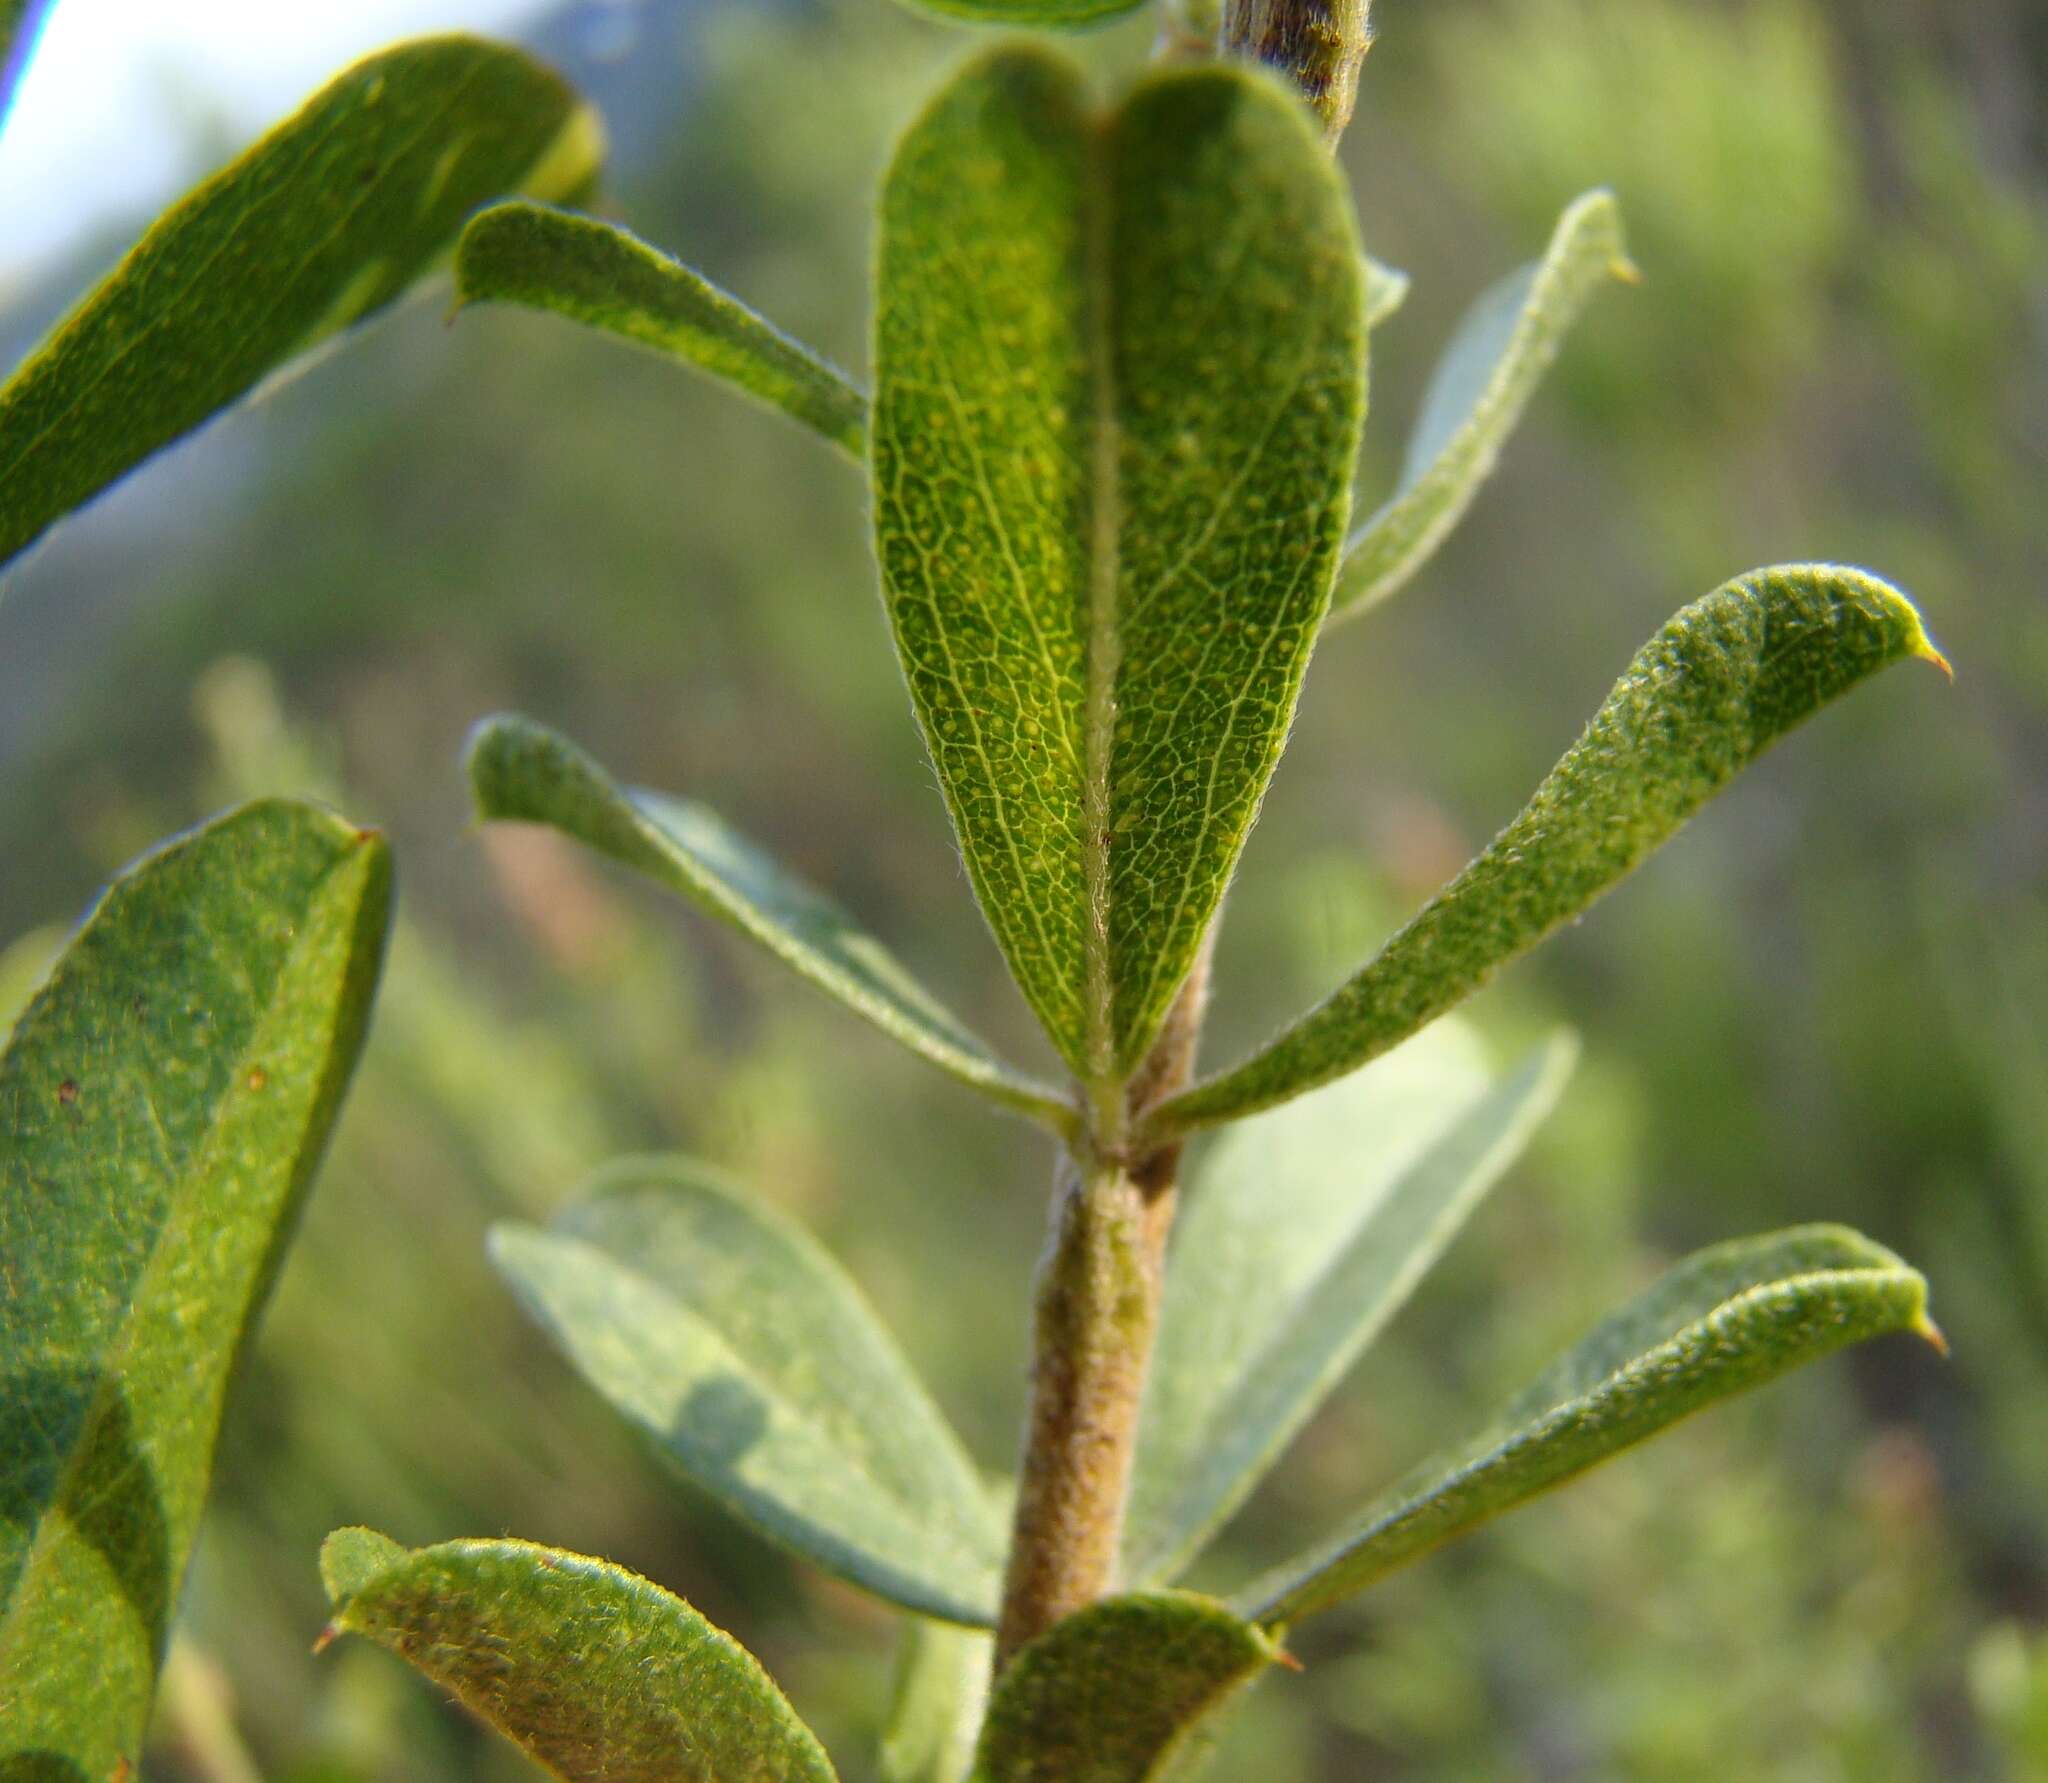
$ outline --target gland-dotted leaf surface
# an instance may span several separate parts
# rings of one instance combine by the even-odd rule
[[[231,1375],[267,1291],[361,1044],[387,927],[390,864],[382,840],[309,805],[269,801],[247,807],[171,844],[117,878],[18,1019],[0,1065],[0,1776],[102,1779],[136,1765],[159,1663],[200,1516]]]
[[[1158,1347],[1150,1364],[1124,1543],[1123,1578],[1140,1585],[1169,1581],[1186,1566],[1245,1499],[1352,1364],[1400,1308],[1555,1103],[1574,1061],[1573,1041],[1560,1034],[1496,1079],[1472,1033],[1452,1020],[1419,1035],[1362,1073],[1228,1131],[1196,1171],[1169,1261]]]
[[[521,201],[491,207],[468,224],[458,245],[456,289],[461,303],[504,302],[550,311],[661,353],[727,382],[819,432],[856,459],[865,455],[867,399],[844,375],[699,274],[624,231],[595,218]]]
[[[356,1633],[401,1656],[566,1783],[832,1783],[835,1773],[823,1749],[752,1655],[675,1595],[618,1565],[514,1540],[459,1540],[411,1551],[372,1530],[345,1529],[328,1536],[320,1564],[333,1606],[329,1635]]]
[[[1790,566],[1751,572],[1683,610],[1638,654],[1583,734],[1499,837],[1344,986],[1249,1059],[1163,1105],[1157,1131],[1187,1130],[1264,1108],[1355,1069],[1443,1013],[1621,879],[1779,737],[1876,672],[1908,656],[1941,662],[1913,606],[1897,590],[1862,571],[1834,566]]]
[[[1710,1248],[1686,1260],[1565,1354],[1467,1447],[1424,1464],[1335,1540],[1233,1598],[1240,1613],[1269,1626],[1285,1625],[1360,1591],[1390,1571],[1714,1402],[1763,1383],[1852,1343],[1888,1332],[1911,1329],[1940,1342],[1926,1315],[1926,1282],[1892,1253],[1844,1227],[1808,1226]]]
[[[975,1783],[1145,1783],[1174,1774],[1177,1761],[1201,1735],[1202,1723],[1276,1659],[1278,1646],[1262,1629],[1210,1598],[1178,1590],[1108,1597],[1064,1619],[1019,1651],[994,1684],[973,1776]]]
[[[1060,1093],[1004,1064],[929,993],[894,956],[823,894],[791,875],[702,805],[616,784],[586,753],[545,728],[518,717],[497,716],[477,725],[468,748],[466,765],[481,818],[547,824],[657,881],[743,933],[898,1042],[993,1099],[1064,1130],[1073,1112]]]
[[[1228,66],[1152,75],[1104,116],[1066,61],[1010,49],[976,62],[942,91],[902,142],[883,189],[872,441],[878,554],[901,658],[975,889],[1014,973],[1069,1066],[1091,1084],[1115,1082],[1141,1058],[1195,957],[1283,743],[1340,547],[1363,399],[1364,279],[1347,198],[1301,105],[1260,73]]]
[[[1476,301],[1463,319],[1430,382],[1394,493],[1361,527],[1347,545],[1332,601],[1332,617],[1363,612],[1397,591],[1427,561],[1475,499],[1538,384],[1592,295],[1608,279],[1637,277],[1626,253],[1618,207],[1611,193],[1596,191],[1582,196],[1561,216],[1544,257],[1503,279]]]
[[[970,1625],[991,1620],[1003,1561],[1002,1522],[957,1439],[855,1285],[807,1234],[685,1159],[625,1159],[599,1174],[596,1195],[541,1229],[513,1224],[493,1229],[490,1254],[517,1294],[587,1380],[684,1474],[772,1539],[871,1592],[926,1615]]]
[[[417,40],[369,58],[342,74],[294,115],[171,209],[0,390],[0,564],[17,555],[60,518],[310,348],[389,304],[451,247],[463,219],[483,201],[517,192],[568,199],[593,182],[603,147],[597,120],[555,76],[516,50],[461,35]]]

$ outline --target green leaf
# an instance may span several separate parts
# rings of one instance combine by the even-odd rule
[[[1407,273],[1366,256],[1364,261],[1365,305],[1364,320],[1368,330],[1376,328],[1392,316],[1404,303],[1409,293],[1411,281]]]
[[[880,1783],[962,1783],[972,1763],[990,1672],[993,1643],[991,1635],[917,1617],[905,1619],[890,1709],[879,1756]]]
[[[460,302],[508,302],[545,310],[615,334],[724,380],[816,430],[857,459],[865,454],[867,400],[844,375],[693,270],[619,229],[590,217],[534,204],[510,202],[484,211],[464,230],[457,253],[456,282]]]
[[[1269,1106],[1359,1067],[1460,1001],[1555,928],[1575,917],[1655,849],[1776,739],[1878,670],[1911,655],[1945,666],[1911,604],[1894,588],[1860,571],[1836,566],[1789,566],[1750,572],[1681,611],[1640,651],[1583,734],[1501,835],[1342,988],[1246,1061],[1163,1105],[1154,1132],[1185,1131]]]
[[[1632,281],[1638,276],[1627,257],[1617,203],[1609,192],[1595,191],[1580,197],[1561,217],[1545,255],[1490,288],[1469,309],[1431,379],[1394,494],[1367,520],[1347,545],[1332,604],[1332,616],[1361,613],[1394,593],[1424,564],[1453,529],[1493,470],[1501,449],[1592,293],[1610,277]]]
[[[553,732],[519,717],[488,717],[474,729],[467,751],[467,768],[480,818],[547,824],[661,883],[742,933],[910,1050],[998,1102],[1067,1131],[1074,1113],[1061,1094],[1006,1065],[931,996],[894,957],[828,898],[782,869],[704,806],[617,784],[586,754]]]
[[[1412,1040],[1365,1073],[1230,1131],[1198,1171],[1169,1265],[1159,1345],[1150,1366],[1121,1574],[1135,1585],[1164,1581],[1178,1574],[1238,1508],[1331,1390],[1412,1292],[1555,1103],[1577,1052],[1566,1034],[1538,1047],[1507,1077],[1492,1080],[1474,1036],[1447,1022]]]
[[[277,1266],[362,1042],[388,916],[389,860],[382,840],[312,806],[269,801],[246,807],[168,845],[116,879],[19,1018],[0,1064],[0,1775],[101,1780],[136,1762],[166,1636],[202,1508],[229,1383]]]
[[[972,23],[1015,27],[1078,28],[1096,25],[1137,9],[1146,0],[904,0],[912,9]]]
[[[1282,746],[1341,541],[1363,397],[1363,272],[1346,195],[1301,105],[1262,74],[1223,65],[1151,75],[1108,117],[1095,115],[1079,74],[1065,61],[1013,48],[970,64],[911,127],[888,174],[882,199],[873,444],[878,550],[899,651],[974,887],[1014,973],[1069,1066],[1103,1094],[1143,1056],[1195,957]]]
[[[975,1783],[1141,1783],[1167,1774],[1207,1716],[1276,1659],[1279,1649],[1268,1635],[1212,1599],[1179,1591],[1138,1593],[1104,1599],[1060,1622],[1020,1651],[996,1681],[978,1754]]]
[[[1243,1614],[1269,1626],[1287,1624],[1354,1594],[1396,1568],[1701,1409],[1865,1338],[1907,1329],[1941,1342],[1926,1313],[1926,1282],[1892,1253],[1842,1226],[1812,1225],[1714,1247],[1688,1258],[1564,1355],[1471,1443],[1416,1470],[1337,1539],[1253,1585],[1233,1600]]]
[[[681,1599],[621,1567],[564,1551],[511,1540],[461,1540],[410,1551],[371,1531],[341,1530],[322,1547],[322,1569],[335,1607],[328,1635],[360,1634],[402,1657],[561,1779],[576,1783],[829,1783],[836,1774],[820,1745],[752,1655]]]
[[[516,191],[567,198],[589,186],[602,153],[599,123],[555,76],[515,50],[457,35],[406,43],[359,63],[158,221],[114,272],[68,317],[0,392],[0,564],[19,553],[56,521],[313,346],[387,305],[449,248],[464,217],[482,201]]]
[[[559,1215],[546,1230],[510,1224],[492,1230],[490,1255],[521,1299],[587,1380],[679,1469],[764,1534],[832,1572],[907,1608],[945,1620],[975,1625],[991,1620],[1005,1552],[1002,1523],[957,1439],[851,1280],[805,1232],[742,1196],[703,1168],[679,1159],[631,1159],[602,1171],[594,1198]]]

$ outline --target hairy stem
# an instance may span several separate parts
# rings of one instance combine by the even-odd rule
[[[1031,1393],[1011,1548],[995,1651],[997,1672],[1028,1641],[1113,1588],[1146,1372],[1156,1333],[1166,1243],[1174,1211],[1180,1151],[1178,1140],[1136,1159],[1109,1157],[1091,1144],[1061,1159],[1048,1250],[1037,1277]],[[1206,1001],[1214,925],[1154,1047],[1127,1090],[1133,1115],[1189,1082]]]
[[[1332,146],[1351,119],[1361,62],[1370,43],[1369,0],[1227,0],[1220,39],[1225,54],[1264,62],[1298,87],[1322,120]]]

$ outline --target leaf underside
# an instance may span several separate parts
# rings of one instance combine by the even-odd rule
[[[516,50],[458,35],[405,43],[357,64],[165,215],[0,390],[0,564],[20,553],[54,523],[307,350],[390,303],[448,250],[464,217],[482,201],[516,192],[563,199],[588,188],[602,152],[599,124],[558,78]]]
[[[1138,1586],[1171,1580],[1243,1502],[1328,1394],[1405,1301],[1553,1106],[1574,1063],[1575,1046],[1560,1034],[1496,1080],[1470,1032],[1446,1021],[1355,1077],[1231,1130],[1198,1168],[1169,1262],[1159,1344],[1149,1367],[1121,1576]]]
[[[706,807],[619,784],[577,746],[527,719],[497,715],[473,730],[465,761],[479,816],[488,821],[522,821],[548,825],[658,882],[744,934],[899,1043],[991,1098],[1063,1129],[1072,1115],[1060,1093],[1003,1063],[930,994],[893,955],[823,894],[789,874]]]
[[[603,1561],[514,1540],[463,1540],[410,1551],[371,1531],[350,1529],[331,1534],[322,1551],[322,1569],[334,1604],[331,1632],[359,1634],[401,1656],[557,1776],[575,1783],[828,1783],[836,1776],[822,1748],[754,1658],[685,1602],[643,1578]]]
[[[1450,534],[1492,472],[1502,447],[1591,296],[1609,279],[1637,276],[1626,254],[1618,207],[1611,193],[1596,190],[1581,197],[1561,216],[1544,257],[1501,280],[1470,307],[1433,375],[1393,495],[1363,523],[1347,545],[1332,600],[1332,618],[1358,614],[1380,603],[1407,582]]]
[[[1453,1006],[1561,924],[1580,913],[1652,852],[1771,743],[1870,675],[1908,656],[1940,661],[1912,605],[1898,591],[1861,571],[1834,566],[1790,566],[1751,572],[1681,611],[1635,658],[1583,734],[1501,835],[1334,995],[1244,1062],[1170,1100],[1157,1114],[1157,1132],[1183,1131],[1265,1108],[1359,1067]]]
[[[1070,1616],[1020,1650],[995,1683],[977,1757],[974,1783],[1142,1783],[1162,1776],[1199,1731],[1202,1721],[1274,1661],[1278,1648],[1262,1630],[1211,1599],[1178,1591],[1137,1593],[1104,1599]]]
[[[202,1508],[230,1375],[270,1283],[360,1046],[381,954],[388,907],[389,859],[381,840],[311,806],[275,801],[249,806],[173,843],[116,879],[19,1019],[0,1063],[0,1773],[104,1778],[136,1762],[162,1650]]]
[[[973,885],[1013,972],[1068,1065],[1089,1084],[1115,1082],[1143,1055],[1192,963],[1283,743],[1340,547],[1363,403],[1364,276],[1347,197],[1300,105],[1258,72],[1221,66],[1151,75],[1109,116],[1096,115],[1079,73],[1064,60],[1013,48],[974,62],[941,93],[903,139],[882,191],[872,445],[878,555],[899,651]]]
[[[994,1637],[987,1633],[909,1616],[902,1633],[890,1708],[879,1751],[879,1783],[962,1783],[972,1764],[990,1673]]]
[[[459,302],[504,302],[549,311],[647,347],[722,380],[812,428],[857,459],[865,453],[867,400],[842,373],[691,269],[620,229],[588,216],[527,202],[494,206],[472,220],[461,237],[455,267]]]
[[[681,1159],[623,1160],[599,1174],[595,1195],[541,1229],[511,1224],[493,1229],[490,1254],[523,1302],[588,1381],[682,1473],[768,1537],[837,1575],[904,1607],[948,1621],[977,1625],[991,1620],[1004,1557],[1002,1524],[958,1440],[855,1286],[811,1238],[699,1167]]]
[[[1901,1329],[1930,1335],[1924,1279],[1888,1251],[1844,1227],[1808,1226],[1720,1246],[1695,1254],[1594,1330],[1512,1403],[1486,1432],[1457,1453],[1425,1463],[1336,1540],[1237,1595],[1240,1613],[1268,1626],[1286,1625],[1363,1589],[1390,1571],[1722,1398],[1747,1390],[1856,1341]]]

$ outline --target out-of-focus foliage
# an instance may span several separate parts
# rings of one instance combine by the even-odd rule
[[[1824,556],[1870,563],[1920,598],[1960,680],[1914,675],[1836,713],[1474,1011],[1500,1063],[1562,1016],[1584,1031],[1587,1056],[1556,1118],[1193,1582],[1228,1592],[1495,1403],[1682,1251],[1799,1215],[1850,1221],[1927,1268],[1954,1361],[1898,1339],[1698,1421],[1304,1631],[1228,1732],[1217,1775],[1440,1783],[1476,1776],[1883,1783],[2038,1774],[2048,1563],[2048,1280],[2038,1072],[2048,869],[2048,514],[2043,514],[2044,48],[2024,0],[1916,11],[1827,0],[1382,0],[1346,155],[1374,253],[1413,275],[1407,306],[1375,328],[1366,489],[1389,489],[1429,369],[1471,297],[1540,247],[1573,193],[1613,186],[1645,281],[1589,308],[1459,533],[1396,601],[1326,637],[1226,918],[1215,1061],[1236,1057],[1349,970],[1512,814],[1636,645],[1681,601],[1742,564]],[[382,1007],[336,1147],[233,1414],[150,1776],[181,1779],[226,1677],[241,1738],[273,1782],[530,1776],[367,1647],[306,1656],[327,1611],[308,1557],[330,1527],[369,1519],[411,1545],[497,1527],[622,1560],[746,1642],[836,1754],[873,1750],[897,1627],[709,1510],[677,1519],[668,1482],[522,1320],[481,1256],[493,1218],[544,1218],[604,1156],[658,1146],[710,1156],[813,1225],[857,1278],[977,1457],[1014,1453],[1028,1272],[1042,1229],[1042,1160],[1027,1136],[719,931],[541,841],[472,832],[456,758],[477,715],[514,705],[718,809],[915,954],[951,1008],[1009,1057],[1049,1058],[969,904],[893,663],[856,482],[832,450],[696,381],[543,317],[478,308],[447,330],[425,305],[214,434],[272,466],[251,495],[176,484],[218,539],[133,545],[172,485],[154,468],[52,540],[0,604],[0,667],[31,664],[62,701],[0,780],[0,939],[61,923],[121,858],[230,797],[325,788],[392,832],[406,883]],[[686,64],[643,58],[674,124],[657,161],[618,179],[620,218],[856,373],[865,360],[866,193],[956,37],[873,0],[792,11],[708,4]],[[1150,46],[1142,19],[1069,46],[1127,68]],[[299,740],[285,749],[263,675],[224,652],[268,662]],[[87,630],[79,593],[128,604]]]

